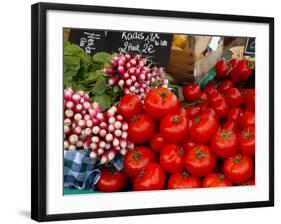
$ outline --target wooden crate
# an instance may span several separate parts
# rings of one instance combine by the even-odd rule
[[[174,84],[183,84],[197,82],[212,68],[221,57],[223,50],[223,38],[220,38],[218,46],[215,51],[210,51],[209,45],[213,37],[209,36],[196,36],[178,35],[174,35],[173,43],[171,49],[169,61],[168,65],[166,68],[167,72],[171,75],[174,80]],[[178,42],[176,38],[180,38]]]

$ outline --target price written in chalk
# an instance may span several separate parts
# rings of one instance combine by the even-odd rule
[[[146,54],[153,54],[156,50],[155,46],[156,47],[160,46],[165,47],[169,46],[167,40],[161,40],[159,34],[155,33],[151,33],[147,34],[135,32],[122,32],[121,38],[123,41],[123,46],[119,47],[118,51],[123,53],[130,52],[134,52]]]
[[[163,66],[167,64],[169,58],[172,36],[171,34],[165,34],[141,32],[129,32],[125,31],[123,32],[109,32],[107,37],[106,46],[107,51],[112,52],[130,53],[135,54],[140,54],[148,57],[155,62]]]

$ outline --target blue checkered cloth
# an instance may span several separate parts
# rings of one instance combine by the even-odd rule
[[[96,168],[96,165],[97,161],[90,158],[90,151],[88,150],[68,150],[70,151],[65,151],[64,156],[64,187],[73,189],[94,190],[95,185],[98,181],[100,177],[100,170]]]
[[[94,191],[95,186],[99,179],[101,174],[100,168],[103,166],[98,166],[97,160],[90,158],[90,150],[70,150],[64,152],[64,187],[72,189],[80,189]],[[112,165],[119,171],[123,169],[123,157],[119,155],[112,161]]]

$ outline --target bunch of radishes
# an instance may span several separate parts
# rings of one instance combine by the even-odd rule
[[[82,91],[74,92],[71,88],[64,90],[64,150],[74,150],[83,148],[91,150],[91,158],[100,160],[100,164],[104,164],[113,160],[118,153],[125,155],[128,149],[135,147],[127,138],[128,123],[124,121],[122,116],[117,113],[117,108],[113,105],[105,114],[97,102],[91,102],[89,95]]]
[[[111,76],[108,80],[108,84],[112,86],[117,86],[122,89],[125,94],[129,93],[133,93],[139,96],[142,100],[151,87],[168,87],[169,81],[165,77],[165,73],[162,67],[154,66],[156,65],[149,64],[147,59],[142,57],[138,54],[134,55],[133,57],[129,54],[125,54],[119,53],[112,61],[111,68],[105,68],[103,72]]]

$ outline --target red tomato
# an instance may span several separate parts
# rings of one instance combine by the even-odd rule
[[[189,126],[188,121],[185,117],[180,115],[181,114],[171,114],[166,116],[161,120],[160,125],[160,132],[161,134],[167,142],[175,143],[179,143],[185,140],[189,130]]]
[[[251,186],[255,185],[255,180],[249,180],[241,184],[243,186]]]
[[[235,184],[241,184],[245,182],[251,178],[254,171],[254,167],[252,159],[249,156],[238,154],[234,156],[229,158],[224,161],[223,170],[228,180]]]
[[[131,119],[135,116],[140,114],[142,111],[142,104],[141,100],[137,95],[133,94],[125,94],[121,99],[118,108],[118,113],[122,115],[126,120],[130,120]]]
[[[214,87],[208,86],[202,91],[208,95],[206,96],[208,96],[213,93],[219,93],[217,89]]]
[[[230,70],[230,68],[228,64],[223,60],[221,60],[217,62],[215,66],[216,73],[216,77],[219,79],[223,79],[227,78],[228,74]]]
[[[201,111],[201,108],[198,106],[191,106],[193,107],[188,107],[184,110],[186,110],[186,118],[189,119],[193,119],[199,115]]]
[[[235,87],[235,84],[230,80],[226,80],[224,81],[223,81],[219,84],[218,89],[219,92],[224,94],[226,93],[228,89]]]
[[[160,152],[162,149],[166,144],[166,142],[163,136],[159,133],[154,133],[152,137],[150,139],[150,147],[156,152]]]
[[[195,142],[190,139],[187,139],[183,144],[183,148],[186,154],[193,146],[197,145],[195,143]]]
[[[180,104],[178,99],[176,95],[172,93],[169,89],[165,88],[152,88],[148,93],[145,98],[144,101],[145,111],[152,117],[159,120],[163,118],[165,116],[169,114],[176,113],[180,111]]]
[[[229,120],[227,120],[223,125],[222,127],[223,129],[235,132],[239,131],[238,130],[238,124],[236,122]]]
[[[231,88],[229,89],[228,89],[226,93],[225,98],[228,104],[232,107],[241,107],[243,103],[243,97],[240,92],[237,88]]]
[[[219,119],[216,112],[213,108],[207,108],[201,112],[201,115],[205,114],[214,116],[216,119],[217,121]]]
[[[253,74],[253,70],[249,65],[249,61],[244,59],[244,60],[239,61],[230,74],[232,81],[237,84],[241,84],[247,81],[252,74]]]
[[[187,153],[185,159],[185,167],[187,170],[192,176],[201,177],[205,176],[211,173],[215,169],[216,163],[216,158],[215,154],[211,151],[209,147],[204,145],[196,145],[190,149]]]
[[[222,96],[219,92],[214,92],[216,91],[213,92],[209,94],[208,95],[208,100],[210,105],[211,105],[216,102],[224,98]]]
[[[254,113],[255,109],[255,89],[248,89],[246,94],[244,98],[245,103],[246,107],[246,110],[251,111],[253,111]]]
[[[219,157],[224,159],[235,155],[238,151],[238,146],[239,148],[238,142],[238,138],[236,134],[232,131],[228,130],[221,129],[223,130],[218,130],[216,134],[214,136],[211,141],[211,148],[215,154]]]
[[[135,179],[133,183],[133,190],[136,191],[156,190],[160,190],[164,189],[165,185],[165,180],[166,178],[165,173],[159,164],[155,163],[152,163],[142,169],[138,176]]]
[[[182,88],[182,92],[185,100],[188,102],[193,102],[200,99],[201,95],[201,91],[198,85],[196,84],[189,84],[191,85],[187,85]]]
[[[195,188],[199,188],[201,184],[200,182],[200,178],[191,176],[185,171],[182,172],[174,173],[170,178],[168,181],[168,189],[178,189]]]
[[[101,171],[101,175],[99,180],[98,181],[96,186],[99,191],[106,192],[115,192],[123,190],[126,185],[128,181],[128,177],[122,171],[118,171],[114,168],[103,168]]]
[[[149,116],[145,114],[141,114],[143,115],[138,115],[134,117],[132,121],[129,123],[128,128],[128,138],[135,143],[140,144],[141,144],[149,140],[155,131],[156,127],[154,122],[152,118]]]
[[[245,129],[244,129],[239,136],[239,143],[240,149],[242,153],[242,154],[250,156],[254,156],[255,154],[255,128],[253,127],[249,127]]]
[[[128,151],[126,155],[124,157],[124,169],[126,173],[129,177],[134,178],[140,173],[141,169],[147,166],[147,165],[156,161],[156,157],[153,151],[151,150],[147,147],[142,146],[138,146],[133,149]]]
[[[169,173],[174,173],[181,172],[184,168],[184,159],[185,153],[184,149],[180,146],[175,144],[168,144],[161,150],[160,155],[160,164],[161,166],[164,170],[165,171]]]
[[[242,109],[237,107],[234,107],[230,109],[227,116],[227,120],[230,121],[237,122],[235,123],[240,124],[242,119],[243,114],[243,110]]]
[[[229,110],[229,106],[224,98],[222,98],[220,99],[215,102],[211,104],[211,106],[215,111],[217,115],[220,119],[225,118],[227,115]]]
[[[202,92],[200,98],[198,105],[201,109],[202,110],[207,109],[209,103],[208,101],[208,97],[206,93]]]
[[[239,61],[238,59],[234,58],[232,58],[229,62],[230,66],[231,64],[232,69],[236,67]]]
[[[202,114],[204,115],[200,115],[196,118],[193,121],[190,132],[192,140],[196,142],[197,143],[206,143],[210,141],[212,137],[216,132],[218,127],[218,125],[217,121],[215,117],[209,114]]]
[[[213,80],[212,80],[208,82],[206,86],[206,88],[211,87],[216,88],[217,86],[217,82]]]
[[[207,188],[208,187],[225,187],[232,186],[232,183],[228,180],[226,178],[224,174],[218,173],[211,173],[204,178],[203,183],[203,187]]]
[[[250,111],[248,111],[244,112],[244,113],[241,120],[241,127],[244,129],[250,126],[253,126],[254,128],[255,124],[255,113],[254,113]]]

